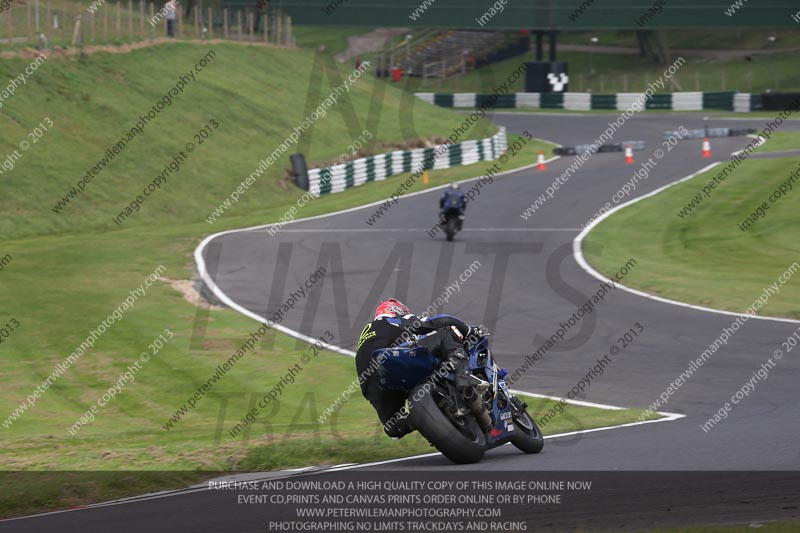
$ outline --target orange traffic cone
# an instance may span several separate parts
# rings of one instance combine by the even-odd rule
[[[634,163],[634,159],[632,149],[630,145],[631,144],[627,144],[625,150],[625,162],[626,164],[630,164]]]
[[[702,146],[702,157],[710,157],[712,156],[709,141],[707,137],[704,137],[703,143]]]
[[[538,163],[537,167],[539,171],[543,171],[547,169],[545,162],[544,156],[542,151],[540,149],[538,157]]]

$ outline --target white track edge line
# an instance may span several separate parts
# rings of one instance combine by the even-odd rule
[[[212,292],[221,301],[233,309],[261,323],[266,322],[266,317],[262,317],[239,305],[226,295],[216,284],[208,273],[203,255],[203,251],[210,241],[220,236],[228,234],[259,230],[274,226],[275,223],[223,231],[209,235],[198,245],[193,254],[200,278]],[[302,218],[289,221],[286,225],[298,222],[318,219],[355,211],[382,204],[386,199],[367,204],[329,213]],[[276,323],[272,327],[290,336],[313,345],[318,340]],[[436,187],[404,195],[400,198],[405,198],[428,193],[449,187],[449,183]],[[355,352],[330,344],[326,349],[355,358]],[[506,175],[536,167],[539,163],[532,164],[498,173],[494,177]],[[480,179],[484,175],[461,180],[456,183],[464,183]],[[548,162],[556,160],[560,156],[555,156],[545,161]]]
[[[1,523],[48,516],[84,510],[128,504],[196,493],[210,490],[206,484],[201,484],[181,489],[163,491],[88,505],[31,515],[0,520]],[[686,415],[676,413],[656,412],[664,418],[620,424],[543,436],[545,440],[636,426],[654,423],[674,421],[685,417]],[[431,453],[360,464],[345,464],[309,472],[296,472],[300,469],[285,470],[284,472],[301,473],[307,473],[317,475],[347,470],[377,466],[441,455],[439,451]],[[284,479],[285,477],[273,476],[248,480],[256,483],[268,480]]]
[[[549,435],[542,437],[546,440],[582,434],[636,426],[645,424],[674,421],[685,417],[687,415],[675,413],[657,412],[662,418],[637,422],[633,422],[608,426]],[[410,460],[442,455],[438,452],[419,455],[361,464],[343,466],[340,468],[332,467],[334,468],[319,472],[322,473],[334,471],[348,470],[394,463]]]
[[[327,228],[309,228],[305,229],[281,229],[280,232],[297,233],[352,233],[375,232],[375,233],[386,232],[404,233],[409,232],[422,232],[429,231],[431,228]],[[578,227],[574,228],[552,228],[548,227],[536,228],[474,228],[468,227],[461,230],[461,233],[468,232],[501,232],[505,233],[514,232],[569,232],[576,233],[582,231],[583,228]]]
[[[579,235],[573,241],[573,256],[580,267],[589,274],[599,280],[606,282],[611,281],[590,265],[583,255],[582,244],[584,239],[594,227],[617,211],[657,194],[680,183],[687,181],[713,168],[722,162],[717,161],[685,177],[658,188],[650,192],[619,205],[608,211],[587,225]],[[800,324],[800,320],[796,319],[755,315],[750,315],[686,303],[650,294],[616,282],[616,287],[633,294],[659,302],[706,312],[738,317],[746,316],[752,319]]]
[[[555,396],[536,393],[532,393],[520,390],[509,389],[509,392],[516,394],[520,394],[532,397],[547,399],[558,401],[563,401],[564,403],[586,407],[596,408],[606,410],[624,410],[628,408],[606,404],[597,403],[585,401],[569,399]]]
[[[766,139],[752,134],[748,134],[747,137],[758,141],[754,147],[758,147],[762,145],[766,142]],[[738,155],[745,151],[742,149],[731,153],[730,155],[733,157]]]

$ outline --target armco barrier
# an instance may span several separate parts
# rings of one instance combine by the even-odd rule
[[[470,164],[485,160],[495,160],[507,150],[506,128],[501,127],[499,132],[492,137],[479,140],[469,140],[456,144],[387,153],[359,159],[342,164],[308,170],[309,192],[315,196],[344,191],[371,181],[381,181],[393,175],[412,172],[420,176],[423,170],[431,169],[435,170]],[[447,147],[445,151],[440,151],[441,146]]]
[[[583,110],[615,109],[621,111],[627,110],[643,99],[643,93],[600,94],[568,92],[564,93],[515,93],[499,95],[493,108],[527,108]],[[690,92],[656,93],[645,100],[645,108],[681,111],[692,111],[708,109],[730,110],[740,112],[746,112],[762,109],[762,95],[726,91],[724,92]],[[481,107],[493,95],[469,93],[441,94],[437,93],[414,93],[422,100],[444,107],[473,108]]]

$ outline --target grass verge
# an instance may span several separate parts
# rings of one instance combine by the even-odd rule
[[[796,132],[778,132],[772,134],[768,140],[760,146],[753,151],[755,152],[777,152],[791,150],[800,150],[800,133]]]
[[[0,518],[66,508],[172,488],[177,489],[225,474],[230,471],[261,471],[303,466],[377,461],[436,452],[417,432],[395,442],[386,438],[370,407],[360,398],[346,404],[333,423],[322,426],[316,423],[317,400],[313,395],[296,410],[279,408],[270,421],[259,421],[256,437],[247,436],[237,442],[213,445],[214,425],[219,417],[207,420],[205,431],[194,426],[195,439],[176,441],[170,445],[154,444],[149,435],[125,435],[125,449],[99,450],[101,456],[120,465],[131,459],[147,471],[78,469],[73,459],[62,461],[72,465],[73,471],[50,471],[4,472],[0,477]],[[644,410],[606,410],[568,404],[542,431],[546,435],[627,423],[637,419]],[[31,453],[38,459],[49,459],[51,465],[62,463],[60,457],[66,454],[73,458],[97,452],[96,444],[89,439],[66,448],[47,438],[28,439],[19,451],[24,456]],[[199,454],[218,456],[219,462],[206,462],[207,466],[228,467],[218,470],[212,468],[174,470],[173,456],[197,458]],[[554,400],[521,396],[529,405],[528,410],[536,420],[557,404]],[[229,396],[231,410],[245,412],[252,392]],[[345,374],[352,361],[339,355],[325,354],[346,370],[332,375]],[[329,362],[320,362],[320,368],[331,372]],[[185,466],[197,464],[190,460]],[[485,460],[491,460],[491,450]],[[651,419],[660,417],[651,413]]]
[[[719,171],[719,167],[625,208],[603,221],[587,236],[586,241],[601,247],[583,246],[588,261],[602,272],[611,274],[620,260],[635,257],[639,263],[626,279],[626,285],[670,299],[741,313],[770,285],[795,262],[800,254],[800,243],[796,237],[800,228],[800,218],[793,195],[800,194],[796,181],[792,191],[772,204],[767,198],[797,170],[797,161],[786,158],[745,161],[687,216],[682,219],[676,215],[695,195],[701,194],[703,186]],[[758,312],[763,315],[800,318],[800,280],[791,280]],[[763,202],[770,204],[764,215],[744,232],[738,225],[752,215]],[[603,249],[602,255],[592,254],[591,249]]]

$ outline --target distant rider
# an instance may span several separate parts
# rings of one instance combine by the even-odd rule
[[[375,350],[393,347],[404,348],[410,345],[403,341],[413,335],[425,335],[417,340],[420,346],[424,346],[434,355],[452,364],[456,371],[457,379],[456,385],[466,386],[468,359],[463,347],[463,341],[469,335],[470,327],[457,318],[447,315],[435,315],[431,317],[419,318],[412,314],[406,306],[397,300],[391,298],[381,303],[376,309],[374,318],[362,331],[357,344],[356,364],[358,375],[365,377],[361,385],[362,393],[375,409],[387,435],[393,438],[399,438],[413,431],[408,419],[408,413],[404,408],[407,397],[405,392],[394,390],[386,390],[381,387],[379,373],[369,367]]]
[[[439,203],[441,211],[440,212],[440,217],[442,225],[444,224],[446,215],[449,209],[454,208],[458,210],[458,229],[460,232],[463,228],[463,223],[466,206],[465,195],[460,189],[458,183],[452,183],[440,199]]]

